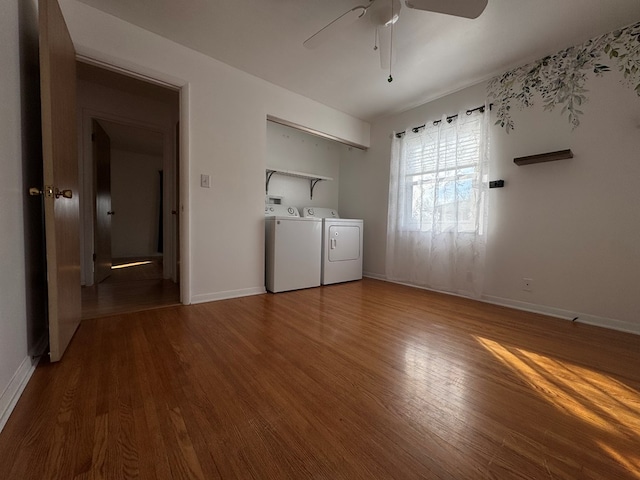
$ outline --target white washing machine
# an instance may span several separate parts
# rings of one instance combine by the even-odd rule
[[[337,210],[328,208],[304,207],[302,211],[302,218],[322,218],[323,223],[322,242],[322,263],[321,284],[325,285],[362,279],[363,229],[363,219],[340,219]]]
[[[265,205],[265,282],[267,290],[274,293],[319,286],[321,281],[321,268],[322,220],[318,218],[300,218],[297,208],[284,205]]]

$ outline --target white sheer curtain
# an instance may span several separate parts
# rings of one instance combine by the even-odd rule
[[[437,125],[429,124],[416,134],[410,130],[401,138],[393,137],[391,157],[386,262],[386,274],[388,279],[478,298],[482,293],[487,228],[488,153],[489,107],[485,107],[485,113],[475,111],[469,114],[462,110],[450,123],[445,116]]]

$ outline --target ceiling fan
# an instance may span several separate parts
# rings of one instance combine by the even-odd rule
[[[376,29],[376,45],[373,49],[378,50],[377,40],[380,36],[380,59],[382,68],[390,67],[392,63],[393,39],[392,33],[393,25],[398,20],[401,7],[401,0],[369,0],[369,4],[355,7],[341,15],[303,42],[305,48],[314,49],[348,26],[365,16],[369,12],[369,16]],[[473,19],[478,17],[486,7],[489,0],[404,0],[405,4],[408,8],[445,14]],[[393,81],[390,74],[389,82]]]

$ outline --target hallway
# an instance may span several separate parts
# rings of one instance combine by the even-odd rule
[[[162,257],[148,257],[136,259],[114,259],[111,275],[104,281],[96,285],[86,287],[82,287],[82,320],[117,314],[128,313],[180,304],[180,298],[179,285],[171,280],[163,278],[163,270]]]

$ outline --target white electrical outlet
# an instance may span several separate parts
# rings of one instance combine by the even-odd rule
[[[201,174],[201,187],[204,188],[210,188],[210,175],[205,174]]]
[[[523,291],[532,292],[533,290],[533,279],[529,278],[523,278],[522,281],[522,289]]]

